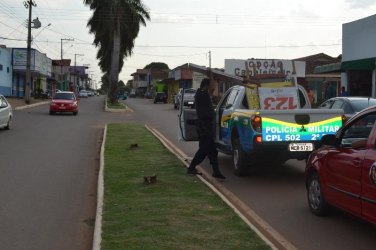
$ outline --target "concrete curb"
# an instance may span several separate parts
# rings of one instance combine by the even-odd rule
[[[48,101],[43,101],[45,102],[40,102],[36,103],[23,106],[15,107],[14,110],[21,110],[34,107],[42,105],[47,104],[50,102]]]
[[[105,112],[123,113],[131,112],[135,112],[132,109],[125,105],[126,104],[120,103],[123,104],[125,107],[125,109],[114,109],[108,108],[107,103],[107,96],[105,99]]]
[[[100,167],[98,176],[97,197],[97,202],[96,215],[94,231],[93,240],[93,245],[92,249],[95,250],[99,250],[101,249],[101,245],[102,221],[103,207],[104,187],[104,155],[106,139],[107,131],[107,125],[106,123],[103,134],[103,139],[100,152]]]
[[[257,233],[259,237],[265,241],[272,249],[281,249],[296,250],[297,248],[280,234],[270,225],[265,221],[254,211],[243,202],[234,194],[224,187],[220,182],[216,180],[200,166],[196,167],[203,173],[203,176],[196,176],[216,193],[224,202],[236,212],[239,216],[251,229]],[[145,125],[146,128],[172,153],[185,164],[186,168],[189,166],[188,157],[171,142],[166,138],[158,131]]]

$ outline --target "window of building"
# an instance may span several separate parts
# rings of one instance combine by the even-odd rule
[[[3,65],[1,63],[0,65],[0,71],[4,70],[3,69]]]

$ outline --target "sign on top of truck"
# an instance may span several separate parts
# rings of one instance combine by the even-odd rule
[[[274,75],[285,75],[287,79],[291,79],[293,76],[298,77],[305,77],[305,67],[306,63],[303,61],[298,61],[275,59],[250,59],[246,60],[236,59],[225,59],[225,73],[237,76],[246,77],[246,64],[249,69],[249,76],[253,77],[257,75],[270,75],[271,77]]]

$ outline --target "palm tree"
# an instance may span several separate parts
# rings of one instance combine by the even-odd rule
[[[145,5],[139,0],[84,0],[84,5],[89,5],[91,10],[93,10],[93,15],[89,20],[87,25],[92,33],[95,35],[94,42],[95,46],[99,47],[96,58],[100,60],[99,65],[102,71],[109,74],[110,78],[109,85],[109,97],[112,103],[117,102],[117,90],[118,76],[124,64],[124,58],[131,55],[134,47],[134,42],[139,33],[140,25],[146,26],[146,20],[150,20],[149,12]]]

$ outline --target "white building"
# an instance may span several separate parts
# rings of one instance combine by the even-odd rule
[[[351,22],[342,25],[342,62],[338,63],[321,66],[315,68],[315,73],[341,72],[341,82],[342,86],[346,87],[351,96],[369,96],[376,97],[376,34],[376,15],[368,17]]]
[[[342,28],[342,38],[343,42],[341,70],[345,73],[342,74],[342,86],[347,86],[350,93],[352,95],[376,96],[375,88],[376,66],[376,14],[359,20],[344,24]]]

